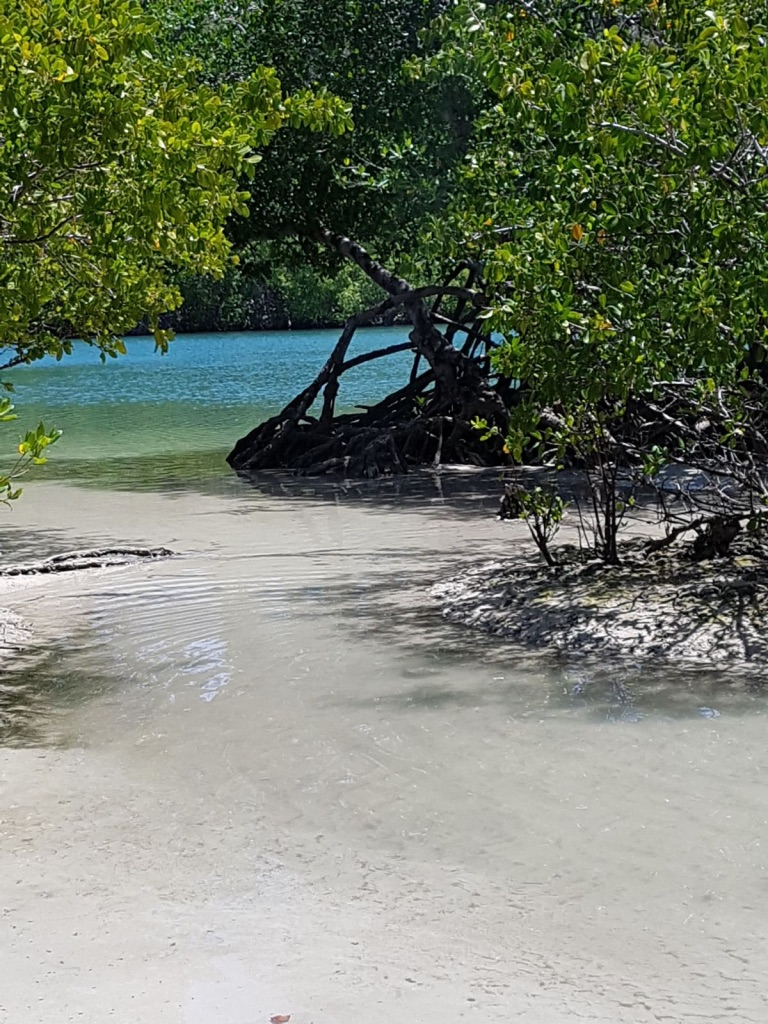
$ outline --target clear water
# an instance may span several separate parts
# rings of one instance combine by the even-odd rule
[[[128,356],[102,362],[96,350],[84,344],[76,345],[73,355],[58,363],[51,359],[7,373],[14,386],[20,426],[28,427],[41,420],[66,431],[55,452],[55,463],[99,462],[99,467],[67,467],[61,472],[108,481],[118,478],[125,460],[146,459],[148,473],[182,463],[185,469],[207,469],[241,436],[263,419],[277,412],[320,371],[338,336],[338,331],[257,332],[178,336],[163,357],[156,352],[153,338],[127,338]],[[343,377],[338,400],[340,408],[373,403],[407,380],[412,358],[404,352],[358,366]],[[369,328],[358,332],[348,353],[350,357],[407,340],[405,329]],[[60,473],[56,464],[46,472]]]
[[[0,875],[2,879],[0,1021],[171,1024],[254,1024],[290,1012],[292,1024],[520,1022],[525,1024],[762,1022],[768,1018],[765,978],[767,822],[764,691],[726,673],[553,659],[546,652],[514,648],[445,624],[426,593],[429,584],[468,562],[522,552],[521,530],[492,518],[500,484],[494,474],[453,473],[380,483],[316,482],[274,475],[247,482],[228,471],[222,456],[236,436],[313,376],[334,338],[305,336],[300,359],[293,335],[202,339],[180,339],[167,361],[152,357],[142,341],[127,361],[101,368],[84,352],[77,362],[19,372],[19,406],[63,424],[67,441],[4,522],[1,547],[9,560],[110,543],[168,545],[179,557],[117,570],[21,583],[1,597],[36,626],[38,642],[25,659],[0,665]],[[371,379],[349,401],[372,400],[389,382]]]

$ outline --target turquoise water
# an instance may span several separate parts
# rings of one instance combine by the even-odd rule
[[[44,471],[46,476],[95,483],[137,486],[174,475],[187,479],[222,473],[224,456],[241,435],[278,410],[311,381],[324,363],[339,334],[335,330],[260,332],[178,336],[165,357],[155,352],[153,338],[128,338],[128,355],[102,363],[95,349],[78,343],[73,354],[58,363],[51,358],[7,373],[14,385],[19,430],[9,432],[10,447],[16,443],[16,434],[41,420],[65,431]],[[370,404],[404,382],[412,364],[408,352],[355,367],[342,381],[340,405]],[[404,328],[371,328],[357,333],[349,356],[407,340]]]

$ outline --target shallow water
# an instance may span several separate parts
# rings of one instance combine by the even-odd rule
[[[167,544],[180,555],[164,562],[15,586],[4,598],[38,626],[47,656],[0,675],[0,706],[7,745],[0,753],[1,1021],[250,1024],[291,1012],[293,1024],[491,1021],[543,1022],[764,1021],[768,1016],[765,958],[768,918],[765,704],[762,691],[714,673],[661,673],[627,665],[563,663],[443,624],[425,593],[430,583],[471,560],[512,554],[524,540],[515,528],[492,519],[499,484],[493,474],[460,473],[393,483],[341,486],[273,477],[251,482],[230,475],[211,448],[208,473],[184,479],[185,451],[167,478],[142,472],[152,452],[125,463],[112,485],[82,458],[70,481],[35,480],[2,535],[6,558],[109,542]]]
[[[337,338],[337,330],[226,333],[213,335],[192,334],[176,337],[165,356],[157,355],[152,337],[126,338],[127,356],[102,362],[93,347],[76,343],[74,353],[57,365],[51,358],[7,373],[16,390],[15,399],[22,423],[52,422],[66,431],[49,471],[64,470],[60,462],[107,461],[148,457],[173,463],[178,457],[220,451],[261,420],[279,411],[322,367]],[[338,400],[340,408],[383,398],[409,372],[411,359],[404,353],[358,366],[342,378]],[[352,356],[406,340],[407,330],[400,328],[368,328],[358,331],[348,353]],[[101,471],[91,464],[91,475],[98,480]]]

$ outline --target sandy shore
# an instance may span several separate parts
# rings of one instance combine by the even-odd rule
[[[361,494],[272,496],[225,478],[220,494],[110,492],[31,484],[14,543],[20,558],[112,542],[169,546],[184,553],[181,558],[19,585],[0,599],[42,636],[51,655],[25,680],[40,698],[15,746],[0,748],[0,964],[0,1020],[9,1024],[267,1024],[275,1014],[292,1014],[291,1024],[465,1024],[655,1024],[659,1021],[762,1021],[768,1014],[765,986],[765,720],[759,695],[699,674],[621,677],[636,695],[635,719],[622,718],[602,691],[577,692],[570,666],[442,621],[427,587],[485,559],[509,557],[525,534],[495,521],[478,501],[384,501]],[[699,715],[703,703],[719,716]]]

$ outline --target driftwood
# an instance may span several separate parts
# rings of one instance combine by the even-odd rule
[[[284,409],[239,440],[227,460],[238,471],[285,468],[312,475],[333,472],[362,477],[407,473],[411,467],[456,463],[495,465],[511,462],[502,445],[510,401],[510,381],[493,372],[490,357],[494,345],[483,318],[484,298],[476,267],[462,263],[442,285],[415,288],[374,261],[362,247],[348,239],[321,230],[317,239],[360,267],[387,295],[375,306],[350,318],[324,366],[313,380]],[[411,350],[414,357],[409,380],[403,386],[372,407],[345,414],[336,413],[336,403],[341,375],[363,363]],[[347,354],[357,329],[398,308],[404,311],[412,326],[408,341],[349,359]],[[477,417],[496,429],[489,442],[472,423]],[[449,315],[441,308],[449,300],[454,305]],[[319,413],[311,412],[319,402]]]
[[[7,566],[0,569],[0,576],[5,577],[40,575],[97,568],[101,568],[125,565],[144,559],[155,559],[169,557],[175,553],[166,548],[109,548],[103,549],[69,552],[36,562]]]

